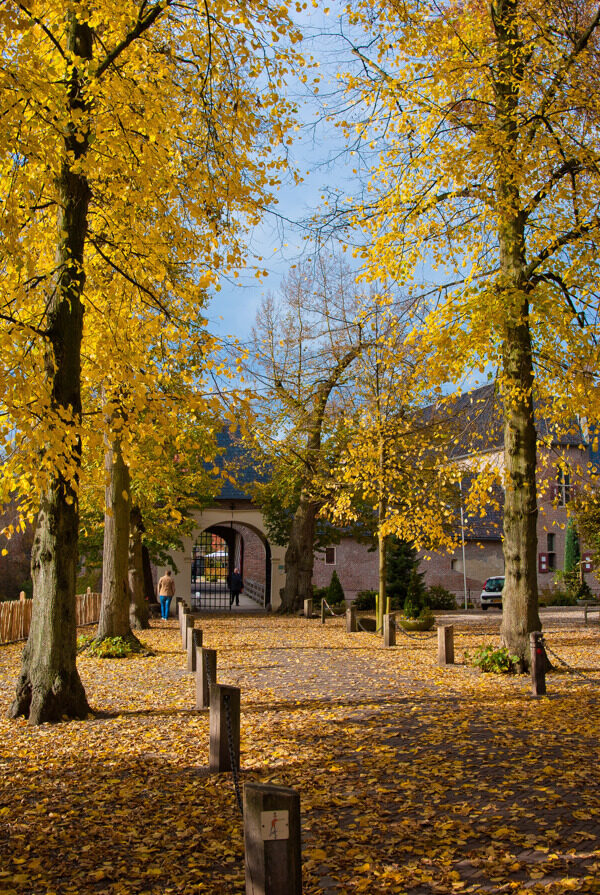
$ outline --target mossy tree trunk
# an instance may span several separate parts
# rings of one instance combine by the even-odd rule
[[[9,711],[10,717],[25,716],[33,724],[72,718],[85,718],[89,710],[84,690],[76,666],[75,590],[78,561],[78,473],[81,463],[81,444],[79,433],[64,436],[65,466],[72,471],[68,480],[56,467],[41,498],[32,553],[33,611],[30,633],[24,652],[14,701]],[[81,347],[84,315],[82,297],[85,279],[83,263],[88,211],[91,194],[85,175],[73,170],[88,150],[89,135],[82,125],[71,123],[65,129],[62,164],[57,179],[57,230],[56,271],[47,303],[47,347],[45,369],[52,410],[61,421],[71,419],[74,430],[79,427],[81,416]],[[87,60],[92,59],[92,30],[79,20],[74,9],[67,13],[67,56]],[[86,108],[84,84],[77,67],[67,69],[67,119],[73,122]]]
[[[149,628],[149,615],[148,604],[145,598],[142,547],[142,536],[144,529],[141,511],[138,505],[131,506],[130,517],[129,542],[129,560],[128,579],[130,595],[129,617],[132,630],[143,630]]]
[[[288,545],[285,555],[285,585],[281,590],[280,596],[282,601],[280,611],[285,612],[293,612],[299,610],[303,605],[305,599],[313,598],[312,580],[314,561],[314,547],[316,518],[319,506],[314,502],[303,492],[300,497],[300,501],[293,518]]]
[[[133,638],[130,623],[129,610],[130,602],[128,573],[129,569],[130,473],[123,456],[121,441],[119,435],[113,435],[112,441],[105,454],[106,487],[105,492],[105,517],[103,563],[103,582],[101,607],[97,635],[97,641],[109,637]]]

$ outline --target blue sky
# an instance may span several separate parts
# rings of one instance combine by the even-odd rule
[[[290,149],[290,161],[301,173],[304,179],[298,186],[294,184],[290,175],[277,192],[278,203],[251,235],[249,267],[238,272],[239,278],[223,278],[220,292],[214,294],[208,309],[208,314],[211,331],[222,337],[232,335],[244,341],[250,333],[261,299],[269,292],[277,293],[282,278],[301,257],[310,256],[313,244],[300,223],[322,208],[322,195],[326,188],[339,188],[350,194],[353,188],[352,168],[355,162],[343,151],[343,136],[332,123],[322,120],[321,103],[314,100],[305,85],[289,81],[289,94],[298,104],[301,126]],[[336,4],[332,2],[330,15],[325,15],[323,8],[307,10],[299,23],[305,37],[305,54],[312,53],[320,62],[320,96],[336,88],[335,71],[338,65],[353,63],[347,44],[338,35]],[[270,275],[258,281],[252,268],[254,256],[262,256],[264,260],[260,264]]]

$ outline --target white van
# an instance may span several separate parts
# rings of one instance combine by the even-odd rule
[[[490,606],[502,609],[502,593],[506,576],[495,576],[489,578],[485,581],[483,590],[480,597],[482,610],[487,610]]]

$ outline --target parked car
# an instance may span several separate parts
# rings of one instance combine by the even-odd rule
[[[506,576],[495,576],[487,579],[484,584],[484,588],[481,593],[480,597],[482,610],[486,610],[491,606],[502,609],[502,593]]]

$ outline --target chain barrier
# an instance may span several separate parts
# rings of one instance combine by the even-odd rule
[[[577,675],[590,684],[597,685],[598,681],[590,678],[585,675],[572,666],[565,660],[549,647],[544,638],[542,636],[542,641],[545,649],[549,653],[571,672]]]
[[[333,611],[333,610],[325,599],[323,597],[323,602],[333,617],[340,617],[344,615],[345,615],[345,611],[340,612],[342,613],[337,613]]]
[[[378,628],[377,628],[373,631],[370,630],[364,627],[361,623],[360,619],[356,619],[357,626],[360,630],[366,633],[376,634],[376,635],[381,633],[383,629],[382,627]]]
[[[204,667],[204,671],[209,687],[209,689],[212,684],[211,676],[209,671],[208,662],[208,658],[206,653],[204,653],[203,660]]]
[[[392,615],[392,619],[395,629],[403,634],[410,639],[415,639],[419,641],[424,641],[428,639],[437,638],[437,630],[435,633],[425,632],[420,633],[425,636],[419,636],[418,634],[409,632],[400,624],[396,621],[394,613]]]
[[[235,751],[231,721],[231,716],[230,699],[229,694],[223,694],[223,701],[225,712],[226,728],[230,761],[237,803],[240,811],[243,816],[243,808],[241,792],[239,782],[239,773]]]

